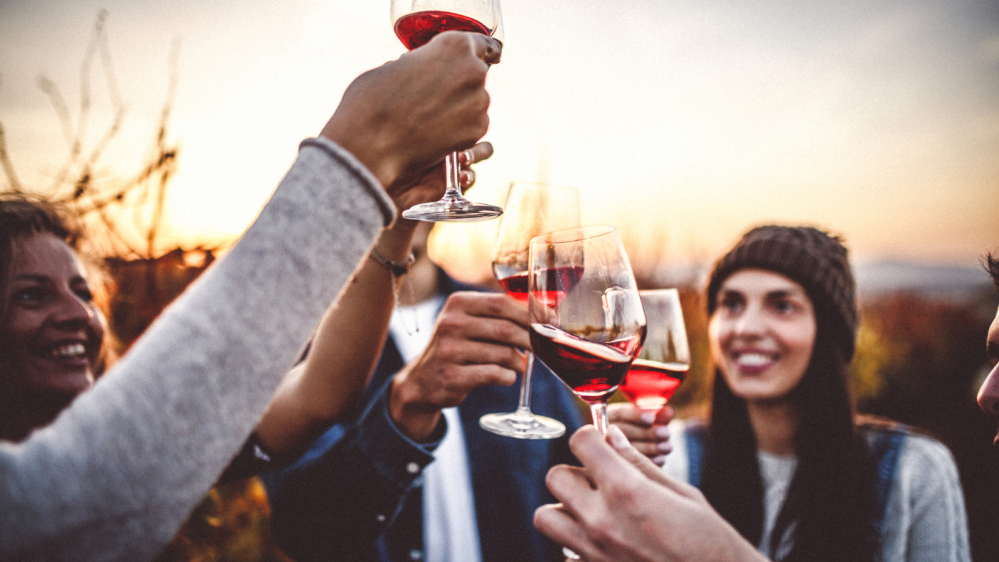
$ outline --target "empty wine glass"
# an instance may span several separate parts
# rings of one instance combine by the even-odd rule
[[[496,279],[511,296],[526,302],[528,298],[528,275],[530,242],[532,238],[550,231],[579,226],[579,193],[575,188],[522,182],[515,182],[510,188],[494,249],[492,268]],[[516,411],[509,413],[491,413],[480,417],[480,426],[489,431],[504,436],[527,439],[546,439],[557,438],[565,433],[565,426],[559,421],[532,413],[530,407],[530,394],[534,355],[528,352],[521,388],[519,403]]]
[[[690,363],[690,353],[678,291],[673,289],[639,291],[647,321],[647,335],[643,347],[627,373],[619,389],[625,397],[641,410],[654,413],[665,406],[687,375]]]
[[[438,34],[445,31],[459,31],[476,32],[495,37],[501,30],[502,17],[498,0],[391,0],[390,13],[396,35],[410,51],[425,44]],[[502,214],[503,209],[498,206],[472,202],[464,198],[460,190],[458,178],[460,171],[456,152],[452,152],[445,160],[446,188],[444,196],[438,201],[416,205],[404,211],[402,216],[408,219],[436,222],[478,221],[494,218]],[[503,37],[496,37],[501,42]]]

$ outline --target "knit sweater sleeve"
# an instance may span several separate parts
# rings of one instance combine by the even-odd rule
[[[260,215],[234,248],[170,306],[118,364],[51,424],[20,444],[0,443],[0,560],[148,560],[161,550],[236,453],[261,416],[275,388],[324,312],[370,247],[382,227],[394,220],[395,208],[372,175],[346,151],[323,138],[304,141],[299,156]]]
[[[962,491],[955,462],[949,450],[941,443],[928,437],[910,435],[906,439],[888,501],[885,522],[883,557],[884,562],[970,562],[967,519]]]

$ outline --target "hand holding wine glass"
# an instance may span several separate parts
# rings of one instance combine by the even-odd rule
[[[336,110],[319,135],[338,143],[369,170],[394,199],[404,194],[431,168],[439,165],[448,153],[473,146],[486,132],[489,120],[487,111],[490,98],[484,87],[488,61],[499,60],[499,46],[493,39],[477,34],[450,34],[439,38],[417,52],[363,73],[350,84]]]
[[[508,294],[524,302],[528,301],[528,277],[530,242],[534,237],[554,230],[579,226],[579,194],[576,188],[520,182],[512,184],[505,205],[506,209],[495,245],[492,267],[495,277]],[[534,355],[529,353],[522,381],[519,404],[515,412],[487,414],[480,419],[480,426],[489,431],[504,436],[526,439],[549,439],[559,437],[565,433],[565,426],[559,421],[532,413],[530,407],[530,394]]]
[[[501,15],[498,0],[391,0],[390,11],[395,33],[409,50],[414,50],[424,45],[440,33],[447,31],[461,31],[477,33],[494,38],[501,28]],[[492,219],[503,213],[502,207],[472,202],[463,197],[459,187],[458,176],[460,171],[456,153],[452,153],[445,160],[446,191],[442,200],[418,205],[404,211],[403,216],[408,219],[431,221],[474,221]]]

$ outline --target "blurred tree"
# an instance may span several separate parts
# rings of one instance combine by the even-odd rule
[[[102,257],[111,276],[110,317],[111,331],[126,347],[136,340],[159,313],[214,261],[218,248],[171,249],[158,252],[167,187],[177,167],[178,148],[169,138],[168,126],[177,85],[177,42],[171,51],[169,88],[152,142],[137,170],[124,180],[102,172],[106,151],[120,131],[126,114],[113,67],[106,26],[108,11],[99,11],[81,67],[81,99],[75,120],[56,84],[42,75],[37,80],[38,87],[49,97],[62,128],[62,134],[69,148],[67,157],[49,186],[26,186],[19,180],[7,149],[4,131],[0,123],[0,167],[7,184],[0,189],[37,195],[61,204],[78,217],[87,230],[90,251]],[[278,562],[287,560],[274,544],[269,529],[269,507],[263,486],[256,478],[211,489],[162,556],[161,560],[226,560]],[[96,60],[100,60],[103,81],[112,110],[111,121],[92,145],[87,145],[93,98],[91,75]]]
[[[990,445],[995,434],[995,426],[977,407],[975,396],[986,361],[984,341],[998,302],[992,289],[983,289],[983,296],[968,302],[937,301],[910,294],[898,294],[863,304],[861,313],[862,321],[857,355],[851,372],[859,411],[890,418],[924,429],[942,440],[951,450],[957,462],[965,494],[973,560],[999,560],[999,537],[995,532],[999,525],[999,455]]]

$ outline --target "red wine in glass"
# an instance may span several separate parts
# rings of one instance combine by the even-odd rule
[[[689,368],[688,364],[678,363],[664,363],[643,359],[636,359],[631,366],[619,388],[622,393],[638,408],[644,410],[657,411],[663,407],[686,378]]]
[[[506,292],[511,296],[520,301],[524,302],[528,302],[528,273],[515,266],[506,265],[494,263],[492,266],[493,272],[495,277]]]
[[[546,232],[579,225],[579,193],[575,188],[515,181],[510,186],[505,205],[506,211],[501,221],[493,251],[492,267],[495,278],[510,296],[524,303],[529,302],[529,248],[531,239]],[[565,434],[565,425],[557,420],[532,413],[530,408],[532,375],[535,357],[533,353],[528,352],[521,382],[521,390],[517,408],[514,412],[485,414],[480,419],[480,427],[499,435],[523,439],[552,439]],[[577,273],[569,272],[563,276],[568,287],[574,286],[581,276],[581,270]],[[550,295],[545,298],[557,299],[559,295]]]
[[[639,409],[649,412],[657,412],[666,404],[686,378],[690,362],[690,353],[678,289],[640,290],[640,296],[647,320],[647,337],[643,347],[633,364],[620,388],[625,397]]]
[[[394,25],[396,35],[409,50],[415,49],[425,44],[438,34],[445,31],[465,31],[491,35],[490,30],[483,24],[471,17],[444,11],[431,10],[412,13],[400,18]]]
[[[501,40],[502,30],[499,0],[390,0],[390,14],[395,33],[408,50],[412,50],[420,47],[431,41],[437,35],[446,31],[457,31],[479,33]],[[444,196],[438,201],[418,204],[403,211],[402,216],[408,219],[434,222],[445,221],[475,221],[492,219],[502,215],[503,209],[495,205],[473,202],[464,198],[459,185],[460,168],[457,153],[452,152],[445,160],[445,173],[446,187]]]
[[[547,282],[544,286],[549,290],[536,291],[535,297],[550,307],[557,306],[558,302],[576,285],[583,275],[583,267],[575,267],[561,267],[542,270],[539,274],[547,277]],[[493,269],[494,275],[507,293],[515,298],[524,302],[528,301],[528,287],[529,281],[527,271],[520,271],[517,267],[493,263]]]
[[[616,390],[629,367],[633,356],[622,352],[618,346],[625,348],[631,347],[626,343],[604,344],[590,341],[574,336],[547,324],[536,324],[531,325],[530,338],[535,354],[571,389],[583,400],[592,404],[604,401],[608,395]],[[634,339],[641,341],[641,335],[635,335]]]

